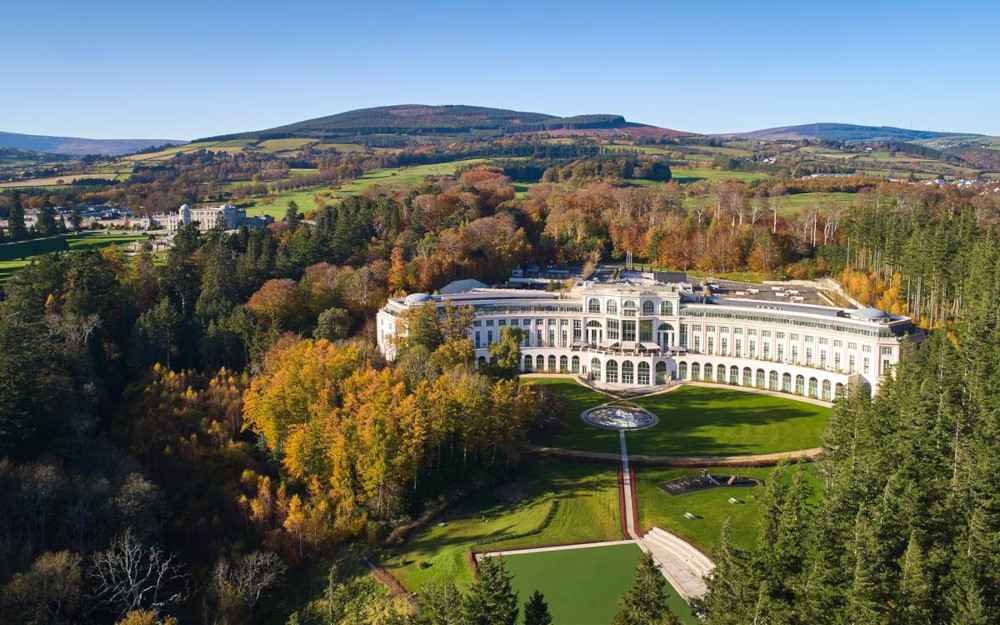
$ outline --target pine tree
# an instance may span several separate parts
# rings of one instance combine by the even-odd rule
[[[14,242],[28,237],[28,232],[25,224],[24,211],[22,206],[20,193],[15,191],[11,197],[8,218],[8,224],[10,237]]]
[[[666,581],[650,553],[644,553],[637,564],[631,589],[618,602],[618,612],[612,621],[613,625],[647,625],[656,624],[671,625],[678,622],[667,606]]]
[[[291,231],[295,231],[301,223],[301,217],[298,211],[298,204],[292,199],[288,204],[285,216],[285,221]]]
[[[484,558],[479,564],[468,594],[463,601],[463,612],[469,625],[515,625],[518,619],[519,609],[517,596],[511,586],[511,578],[501,557]]]
[[[543,594],[536,590],[525,603],[524,608],[524,625],[551,625],[552,621],[552,617],[549,611],[548,606],[544,598]]]
[[[466,622],[463,614],[462,605],[463,597],[453,582],[448,581],[427,584],[421,588],[418,598],[419,613],[416,619],[417,625],[461,625]]]

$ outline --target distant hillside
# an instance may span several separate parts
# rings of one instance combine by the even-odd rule
[[[132,153],[152,147],[168,144],[183,144],[187,141],[160,139],[90,139],[69,137],[47,136],[0,132],[0,147],[56,154],[79,156],[92,154],[99,155],[119,155]]]
[[[204,140],[267,139],[294,137],[324,139],[381,134],[418,135],[498,134],[525,132],[607,129],[656,128],[628,122],[621,115],[597,114],[561,117],[538,113],[462,105],[396,105],[355,110],[263,130],[211,137]],[[665,129],[656,129],[665,134],[689,134]]]
[[[925,131],[885,126],[868,126],[838,123],[815,123],[802,125],[771,128],[741,133],[731,133],[722,136],[770,140],[792,140],[815,139],[830,141],[911,141],[950,136],[976,136],[962,133]]]

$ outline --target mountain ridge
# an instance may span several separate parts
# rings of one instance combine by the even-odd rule
[[[833,122],[818,122],[814,123],[774,127],[744,132],[728,133],[721,133],[715,136],[771,140],[793,140],[814,139],[832,141],[910,141],[952,136],[981,136],[975,133],[928,131],[889,126],[873,126]]]
[[[188,141],[163,139],[94,139],[75,137],[24,134],[0,131],[0,147],[37,152],[70,156],[101,155],[117,156],[137,152],[148,148],[170,144],[184,144]]]
[[[385,134],[416,135],[507,134],[523,132],[653,129],[665,135],[682,136],[695,134],[625,121],[623,116],[615,114],[590,114],[562,117],[541,113],[466,105],[442,105],[404,104],[356,109],[266,129],[207,137],[201,140],[271,139],[294,137],[325,139],[349,136]]]

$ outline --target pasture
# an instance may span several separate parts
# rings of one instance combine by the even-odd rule
[[[107,234],[103,231],[93,232],[84,231],[79,234],[69,234],[4,244],[0,245],[0,283],[8,280],[13,273],[29,264],[34,257],[45,254],[64,251],[94,249],[115,245],[122,245],[138,240],[146,240],[148,236],[123,233],[115,233]]]

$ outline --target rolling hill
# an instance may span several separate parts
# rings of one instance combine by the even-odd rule
[[[912,141],[937,138],[938,137],[977,136],[969,133],[940,132],[917,130],[885,126],[869,126],[839,123],[815,123],[801,125],[770,128],[740,133],[730,133],[719,136],[769,140],[792,140],[815,139],[830,141]]]
[[[578,131],[582,133],[597,130],[619,129],[626,132],[653,133],[675,136],[691,134],[626,121],[622,115],[596,114],[561,117],[540,113],[462,105],[449,105],[435,106],[414,104],[378,107],[354,110],[268,129],[211,137],[203,140],[271,139],[293,137],[327,139],[380,134],[405,135],[499,135],[523,132],[557,132]]]
[[[78,156],[89,155],[120,155],[133,153],[150,147],[168,144],[183,144],[187,141],[160,139],[92,139],[69,137],[34,135],[4,132],[0,132],[0,148],[9,148],[54,154]]]

